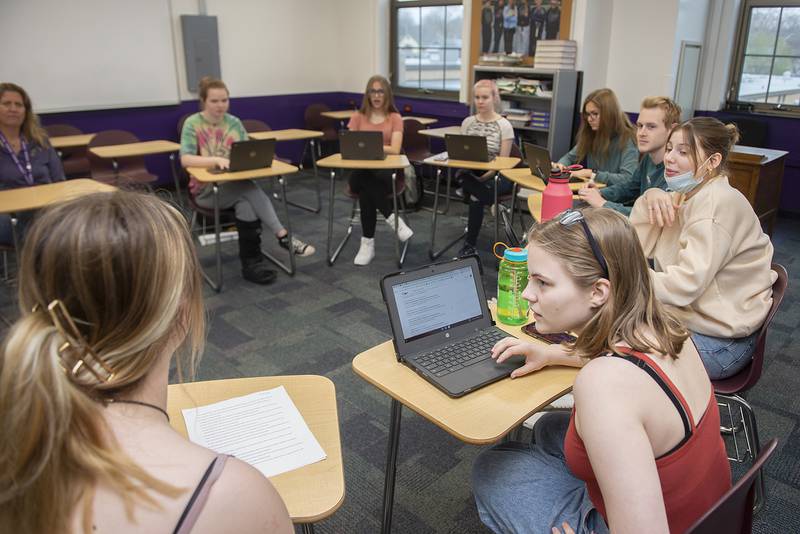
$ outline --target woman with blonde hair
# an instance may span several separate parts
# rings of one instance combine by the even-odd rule
[[[261,234],[266,231],[274,235],[280,246],[301,256],[309,256],[315,252],[314,247],[293,236],[290,243],[288,231],[281,223],[268,196],[253,180],[236,180],[218,184],[218,202],[221,209],[233,208],[235,212],[240,257],[243,278],[256,284],[268,284],[276,279],[276,272],[268,267],[261,250]],[[205,77],[199,83],[198,94],[202,111],[188,117],[182,126],[180,152],[182,166],[228,169],[231,147],[234,142],[247,140],[248,136],[240,120],[228,112],[230,106],[228,89],[222,80]],[[198,205],[210,209],[214,206],[213,188],[192,178],[189,184],[189,191]]]
[[[635,143],[635,129],[619,104],[617,97],[611,89],[603,88],[592,92],[584,99],[581,116],[581,121],[577,136],[577,144],[554,165],[562,169],[577,163],[584,164],[584,169],[571,172],[572,176],[611,185],[629,180],[639,164],[639,152]]]
[[[397,234],[402,243],[413,237],[413,231],[402,218],[398,217],[396,223],[391,202],[392,188],[391,171],[363,170],[352,170],[348,182],[351,192],[358,194],[362,229],[362,237],[360,246],[354,260],[355,265],[364,266],[370,264],[375,255],[375,245],[374,241],[378,210],[394,233],[397,224]],[[347,127],[352,131],[376,131],[382,133],[384,154],[400,154],[402,150],[403,128],[403,121],[395,105],[390,83],[384,76],[374,75],[368,80],[360,109],[351,117]]]
[[[171,428],[166,411],[168,377],[175,354],[188,354],[192,372],[206,333],[200,269],[183,215],[154,196],[124,192],[91,195],[43,210],[31,228],[21,256],[18,298],[21,316],[9,330],[0,359],[0,531],[30,534],[112,532],[119,534],[138,532],[293,532],[285,507],[269,481],[249,465],[191,443]],[[177,360],[178,377],[183,368]]]
[[[473,468],[474,495],[482,521],[495,532],[580,532],[616,532],[683,533],[731,487],[731,476],[725,448],[719,432],[720,420],[712,386],[686,329],[657,299],[646,261],[634,229],[621,214],[608,209],[571,210],[530,230],[528,250],[529,281],[523,295],[527,300],[540,333],[576,332],[577,341],[559,346],[564,358],[556,363],[583,366],[574,381],[574,412],[547,414],[535,424],[532,443],[506,442],[481,453]],[[509,337],[496,345],[491,354],[499,363],[514,355],[523,355],[527,362],[511,376],[517,377],[540,368],[544,363],[540,344]]]
[[[635,202],[630,219],[638,234],[647,257],[653,259],[654,267],[650,272],[656,296],[662,302],[670,306],[692,333],[692,338],[711,378],[715,380],[730,377],[746,366],[751,359],[760,329],[772,305],[772,286],[778,276],[771,268],[773,247],[752,207],[743,194],[729,184],[727,165],[728,157],[738,138],[738,130],[734,124],[726,125],[712,117],[696,117],[674,128],[667,139],[664,178],[670,192],[652,188]]]

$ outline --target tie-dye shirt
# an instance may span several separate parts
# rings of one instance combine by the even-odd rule
[[[199,112],[188,117],[185,121],[182,129],[180,154],[200,155],[206,157],[218,157],[229,158],[231,147],[234,142],[246,140],[248,136],[241,122],[237,117],[226,113],[220,123],[212,124]],[[196,194],[204,186],[191,177],[189,187],[192,194]]]

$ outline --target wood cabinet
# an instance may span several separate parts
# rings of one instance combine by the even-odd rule
[[[771,236],[779,207],[786,155],[785,151],[743,146],[736,146],[729,156],[729,178],[730,184],[745,195],[766,230],[767,234]]]

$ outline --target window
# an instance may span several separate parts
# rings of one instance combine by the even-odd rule
[[[745,0],[739,25],[737,49],[729,98],[737,107],[764,112],[797,114],[800,110],[800,1],[789,1]]]
[[[391,23],[391,61],[392,83],[396,92],[404,95],[425,94],[456,98],[460,87],[462,52],[463,7],[461,0],[392,0]]]

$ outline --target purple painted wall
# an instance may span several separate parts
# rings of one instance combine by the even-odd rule
[[[141,140],[165,139],[179,141],[177,125],[182,116],[198,111],[197,101],[185,101],[178,105],[170,106],[104,110],[43,114],[39,117],[44,125],[63,123],[71,124],[85,132],[96,132],[112,129],[124,129],[133,133]],[[349,109],[360,105],[362,95],[356,93],[331,92],[289,95],[232,98],[230,112],[242,119],[257,119],[268,123],[273,129],[300,128],[304,127],[304,111],[309,104],[323,102],[333,110]],[[416,114],[439,119],[437,126],[446,126],[460,123],[469,113],[469,107],[459,103],[405,98],[396,98],[396,104],[403,114]],[[159,184],[169,186],[172,182],[167,154],[146,157],[148,169],[159,176]],[[299,159],[304,142],[281,142],[277,148],[278,155],[295,161]]]

